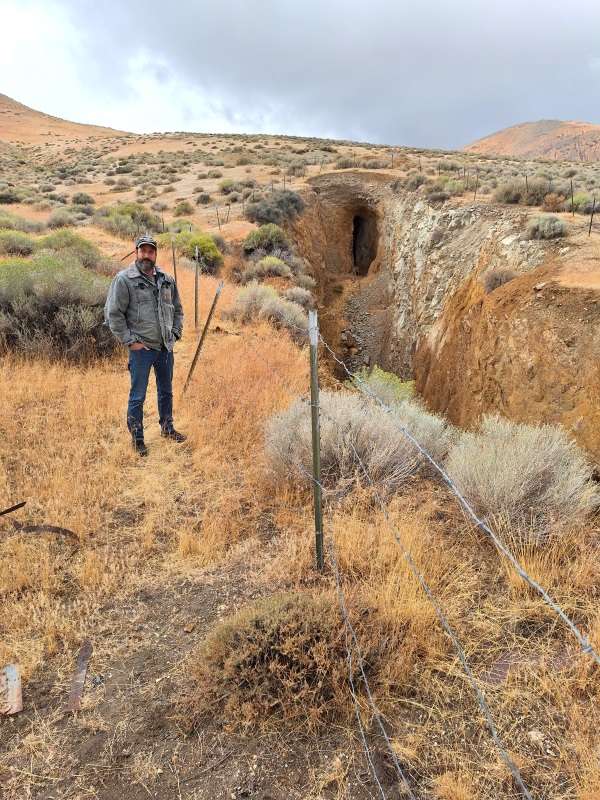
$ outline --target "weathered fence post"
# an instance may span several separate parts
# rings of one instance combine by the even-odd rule
[[[224,285],[224,281],[221,281],[218,286],[203,330],[196,349],[182,392],[182,397],[186,391],[196,366],[208,329],[211,320],[217,304],[220,295]]]
[[[594,193],[593,199],[591,213],[589,228],[588,232],[588,236],[591,236],[592,226],[595,212],[596,200],[595,195]]]
[[[572,207],[572,216],[574,217],[575,216],[574,197],[573,180],[571,177],[570,182],[571,193]]]
[[[172,255],[173,267],[175,284],[177,287],[177,271],[176,258],[174,240],[171,241],[172,247]]]
[[[313,464],[313,487],[316,557],[317,570],[322,571],[324,566],[323,551],[323,523],[320,454],[319,388],[318,371],[318,320],[316,310],[310,310],[309,316],[310,368],[311,394],[312,446]]]

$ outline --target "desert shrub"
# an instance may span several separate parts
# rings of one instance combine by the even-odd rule
[[[188,201],[181,201],[175,206],[174,211],[174,216],[179,217],[194,213],[192,204]]]
[[[496,202],[507,204],[520,204],[525,195],[525,183],[520,181],[512,181],[500,184],[494,193],[493,198]]]
[[[545,195],[542,206],[542,210],[546,212],[559,212],[564,210],[565,206],[565,196],[553,192]]]
[[[484,418],[477,432],[461,432],[450,451],[446,465],[446,471],[477,512],[489,522],[503,523],[529,541],[542,541],[554,526],[576,522],[595,509],[600,501],[600,494],[592,480],[592,468],[580,450],[561,428],[548,425],[535,426],[511,422],[489,414]]]
[[[460,180],[450,179],[445,184],[444,191],[451,196],[460,196],[464,193],[465,189],[464,182]]]
[[[557,217],[550,215],[540,216],[535,218],[529,223],[527,231],[528,238],[533,239],[544,240],[558,238],[565,236],[567,231],[567,227],[565,222]]]
[[[312,293],[307,289],[298,286],[294,286],[286,290],[283,295],[284,299],[291,301],[301,306],[305,309],[310,309],[314,307],[315,303]]]
[[[347,713],[347,666],[344,635],[335,598],[327,593],[314,598],[307,594],[288,594],[273,596],[256,602],[218,624],[202,644],[190,667],[193,684],[182,705],[183,716],[192,729],[202,717],[220,712],[227,722],[248,729],[268,728],[283,721],[294,726],[314,729],[329,719]]]
[[[28,220],[20,217],[7,211],[3,210],[0,213],[0,230],[13,230],[31,233],[41,232],[45,226],[42,222]]]
[[[253,282],[238,292],[234,303],[227,315],[243,323],[247,323],[258,318],[263,307],[269,300],[277,297],[277,292],[272,287],[261,285],[257,282]]]
[[[244,240],[243,244],[243,248],[246,253],[251,253],[260,248],[270,253],[274,248],[287,248],[289,243],[285,233],[280,227],[275,224],[265,224],[254,230],[249,233]]]
[[[219,189],[222,194],[227,195],[234,191],[235,184],[232,179],[227,178],[221,181],[219,185]]]
[[[340,157],[335,161],[334,168],[337,169],[346,169],[354,167],[354,160],[348,157]]]
[[[96,271],[102,264],[104,260],[101,251],[91,242],[71,231],[65,230],[60,230],[37,239],[35,243],[38,251],[48,250],[53,251],[62,256],[68,255],[74,258],[85,267]]]
[[[316,280],[311,276],[303,273],[299,273],[294,276],[294,281],[297,286],[307,290],[313,290],[316,286]]]
[[[33,253],[35,246],[35,240],[24,232],[18,231],[11,230],[7,231],[0,231],[0,255],[27,256]]]
[[[70,227],[75,224],[75,220],[72,214],[65,209],[56,209],[50,216],[47,223],[48,227],[52,229]]]
[[[569,197],[567,201],[566,207],[568,211],[572,211],[574,209],[576,212],[583,213],[583,208],[587,203],[591,202],[591,198],[589,194],[585,192],[578,192],[574,194],[573,198]]]
[[[211,196],[209,193],[205,192],[201,192],[196,199],[196,204],[199,205],[206,205],[210,203],[211,201]]]
[[[83,192],[74,193],[71,199],[71,203],[75,205],[94,205],[95,201],[94,197],[87,193]]]
[[[95,214],[94,221],[106,230],[115,235],[124,238],[131,238],[140,232],[157,232],[162,226],[160,217],[139,203],[131,202],[122,202],[110,207],[102,207]]]
[[[416,472],[420,462],[417,449],[400,431],[391,416],[373,402],[358,394],[323,391],[320,396],[321,412],[321,464],[323,485],[337,493],[348,492],[357,481],[369,485],[361,464],[365,467],[375,485],[389,492],[397,491],[410,475]],[[278,478],[291,478],[304,484],[310,483],[312,457],[311,408],[304,400],[298,399],[287,409],[272,417],[265,428],[265,449],[270,468]]]
[[[293,218],[304,210],[304,202],[298,193],[285,189],[287,190],[278,190],[273,192],[257,202],[249,203],[246,208],[245,215],[249,221],[261,224],[273,223],[280,224],[285,221]]]
[[[203,265],[204,271],[211,274],[215,273],[223,260],[222,256],[217,247],[213,238],[208,234],[196,231],[183,230],[176,234],[168,233],[162,234],[157,237],[157,241],[160,247],[166,248],[170,250],[172,240],[175,244],[176,250],[182,255],[189,259],[195,259],[196,246],[198,248],[199,256]]]
[[[545,196],[549,193],[551,193],[551,188],[548,180],[538,178],[534,178],[528,181],[528,186],[523,195],[522,201],[525,205],[534,206],[540,206],[543,204]]]
[[[213,179],[217,179],[222,177],[223,173],[219,170],[209,170],[207,174],[207,177]]]
[[[378,398],[388,405],[409,399],[414,395],[414,381],[404,381],[394,373],[388,372],[375,365],[371,370],[367,367],[360,369],[356,372],[358,380],[354,384],[365,390],[373,392]]]
[[[517,273],[511,269],[505,268],[488,270],[482,277],[482,283],[486,294],[491,292],[517,277]]]
[[[307,316],[303,308],[296,303],[280,297],[275,290],[270,287],[261,285],[255,281],[240,290],[232,307],[228,314],[230,318],[246,323],[254,320],[263,319],[268,321],[276,327],[287,329],[296,341],[303,342],[308,326]]]
[[[403,184],[406,189],[410,191],[416,191],[420,186],[426,182],[425,176],[420,173],[416,173],[407,177]]]
[[[434,190],[427,192],[427,199],[431,202],[444,202],[449,199],[450,195],[444,191],[434,189]]]
[[[254,280],[260,280],[267,277],[280,277],[289,278],[292,274],[288,265],[280,259],[274,256],[267,256],[257,261],[250,263],[242,273],[241,277],[242,283],[248,283]]]
[[[22,198],[20,194],[15,190],[11,188],[0,189],[0,204],[10,204],[19,203]]]
[[[296,303],[277,296],[267,301],[263,306],[260,313],[260,317],[268,321],[277,328],[287,329],[295,340],[299,342],[305,342],[305,334],[308,329],[308,321],[304,308]]]
[[[103,323],[103,311],[109,280],[86,269],[73,255],[42,252],[27,260],[0,261],[0,350],[13,350],[26,354],[73,360],[82,360],[112,352],[118,344]]]

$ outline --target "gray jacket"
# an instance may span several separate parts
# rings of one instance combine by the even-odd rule
[[[126,346],[140,341],[152,349],[159,350],[164,346],[169,350],[173,349],[174,342],[182,337],[183,325],[183,311],[178,292],[174,279],[156,267],[156,282],[144,276],[135,262],[116,275],[110,286],[104,310],[106,323],[116,338]]]

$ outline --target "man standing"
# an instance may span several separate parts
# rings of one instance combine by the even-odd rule
[[[134,449],[144,457],[148,451],[144,441],[143,420],[143,408],[151,368],[155,372],[161,435],[175,442],[183,442],[187,437],[175,430],[172,415],[173,398],[172,383],[174,359],[173,354],[174,341],[181,339],[183,327],[183,311],[175,281],[156,266],[157,242],[149,236],[142,236],[136,240],[136,261],[116,275],[111,284],[105,306],[105,320],[115,337],[129,348],[129,368],[131,379],[127,416],[127,425],[132,437]]]

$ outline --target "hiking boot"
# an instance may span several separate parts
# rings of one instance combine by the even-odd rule
[[[172,426],[170,427],[161,429],[161,436],[169,439],[175,442],[180,443],[186,441],[187,436],[177,431]]]
[[[148,455],[148,449],[144,442],[143,438],[133,437],[132,440],[133,447],[136,453],[141,456],[144,457]]]

